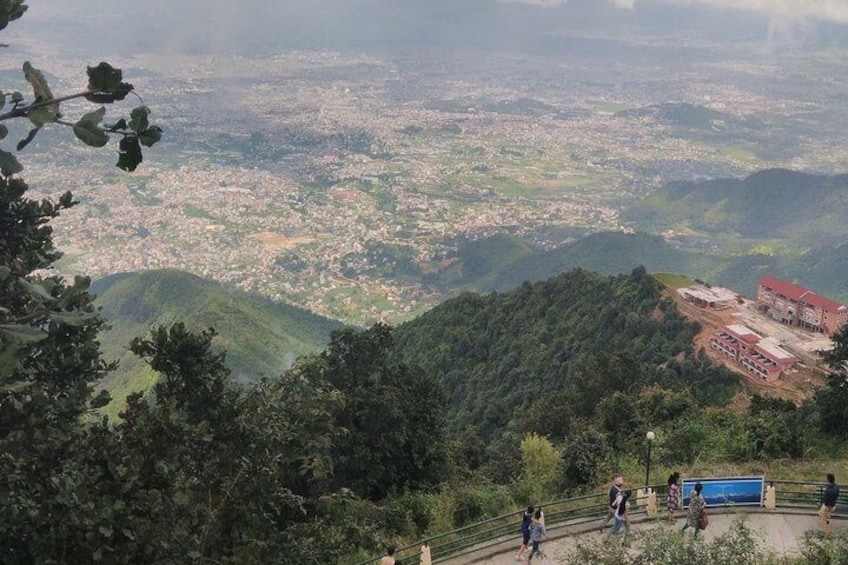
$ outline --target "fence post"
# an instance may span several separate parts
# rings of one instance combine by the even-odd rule
[[[657,496],[656,489],[649,489],[648,497],[647,502],[647,514],[650,518],[656,516],[657,512]]]
[[[771,483],[767,486],[765,496],[764,507],[769,510],[774,510],[776,507],[776,491],[773,483]]]

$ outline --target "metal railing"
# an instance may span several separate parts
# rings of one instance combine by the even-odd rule
[[[433,563],[494,547],[514,539],[516,551],[521,540],[520,521],[521,509],[450,531],[429,536],[397,549],[396,558],[404,565],[418,565],[422,546],[429,546]],[[541,505],[545,515],[545,522],[548,530],[554,530],[567,526],[585,530],[588,524],[599,525],[607,513],[607,491],[557,500]],[[775,486],[776,506],[780,508],[814,511],[821,505],[825,483],[783,480],[765,478],[764,487]],[[657,494],[658,514],[664,515],[667,501],[667,484],[649,485]],[[634,496],[631,500],[637,503],[629,512],[631,516],[645,515],[647,510],[644,500]],[[848,488],[842,487],[837,507],[848,505]],[[356,565],[371,565],[379,562],[382,557],[373,557]]]

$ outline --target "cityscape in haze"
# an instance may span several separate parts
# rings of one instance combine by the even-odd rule
[[[746,176],[758,170],[779,167],[825,175],[848,171],[848,9],[831,2],[773,2],[769,12],[741,0],[668,1],[444,0],[423,3],[401,0],[146,3],[144,9],[126,1],[91,0],[66,9],[59,1],[46,1],[6,34],[7,50],[0,71],[6,84],[20,80],[19,61],[49,53],[49,64],[41,65],[56,92],[80,91],[85,66],[106,60],[123,69],[166,134],[135,174],[125,174],[111,166],[114,156],[91,151],[63,131],[41,137],[19,155],[35,194],[49,196],[70,189],[81,203],[53,223],[57,247],[66,254],[57,267],[64,274],[85,274],[96,278],[122,272],[174,267],[355,324],[408,319],[444,300],[448,291],[431,280],[455,265],[461,244],[502,235],[516,236],[532,249],[553,250],[594,232],[631,230],[620,211],[671,182]],[[52,24],[57,10],[67,10],[63,27]]]

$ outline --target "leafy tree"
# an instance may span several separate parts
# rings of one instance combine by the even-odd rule
[[[822,431],[844,438],[848,436],[848,373],[839,372],[828,375],[826,385],[817,391],[814,398],[814,402],[818,413],[819,424]]]
[[[803,416],[793,402],[781,399],[754,395],[751,400],[747,417],[744,422],[746,443],[742,456],[752,458],[795,458],[803,456],[806,445],[806,434],[804,433]]]
[[[586,423],[579,427],[579,431],[569,437],[563,449],[564,476],[567,486],[572,487],[596,483],[608,466],[617,457],[614,452],[615,446],[611,445],[606,436],[590,425]]]
[[[444,390],[433,378],[403,364],[393,362],[390,356],[393,340],[393,330],[386,325],[378,324],[366,331],[344,330],[334,333],[326,351],[305,361],[300,369],[310,375],[319,375],[341,391],[345,409],[336,410],[336,421],[346,432],[345,438],[333,447],[335,470],[332,482],[337,488],[346,487],[366,498],[378,500],[394,490],[425,487],[439,483],[447,469],[443,409],[445,402]]]
[[[820,427],[824,432],[842,437],[848,437],[848,372],[846,368],[848,363],[848,323],[833,336],[834,348],[826,354],[826,359],[833,372],[829,375],[825,386],[817,391],[814,398],[814,404],[818,413]]]
[[[832,337],[835,346],[825,354],[825,359],[830,366],[835,371],[845,372],[848,368],[848,324],[844,324]]]
[[[529,408],[520,410],[516,418],[518,429],[526,433],[534,433],[547,436],[557,441],[563,440],[571,433],[573,424],[573,396],[565,391],[554,391],[542,396],[534,401]]]
[[[628,436],[641,428],[637,419],[636,407],[630,396],[617,391],[602,399],[598,405],[596,410],[598,423],[601,428],[615,437]]]
[[[232,382],[222,354],[212,351],[213,331],[192,334],[179,323],[170,329],[154,328],[149,338],[134,340],[132,349],[143,356],[163,376],[155,388],[155,399],[144,399],[139,393],[129,398],[119,429],[124,458],[134,462],[136,497],[146,501],[154,494],[156,503],[138,507],[135,513],[144,528],[168,523],[167,532],[147,532],[155,548],[165,548],[134,562],[163,562],[176,551],[187,562],[268,562],[280,554],[291,555],[294,562],[310,562],[307,544],[318,533],[300,530],[300,525],[321,514],[319,498],[333,470],[330,451],[338,431],[333,415],[341,396],[326,383],[294,369],[279,379],[267,380],[247,389]]]
[[[561,454],[547,438],[534,434],[529,434],[521,441],[522,458],[524,470],[522,478],[522,484],[528,499],[538,502],[550,498],[560,478],[560,470]]]
[[[683,416],[697,405],[690,389],[683,388],[679,390],[672,390],[656,385],[650,385],[641,390],[636,401],[636,409],[642,422],[658,425],[665,422],[672,422]]]
[[[578,362],[573,371],[572,384],[575,411],[581,417],[591,417],[596,414],[600,407],[601,402],[615,393],[623,393],[631,391],[634,386],[641,384],[642,378],[637,364],[633,358],[625,355],[604,353],[596,356],[588,357]],[[613,409],[623,409],[619,401]],[[632,406],[626,408],[632,415]],[[610,414],[610,418],[614,418],[614,414]],[[627,397],[621,395],[622,400]]]
[[[38,275],[62,255],[53,248],[48,222],[75,204],[70,193],[66,193],[55,202],[47,200],[33,201],[24,197],[28,186],[17,176],[24,168],[13,153],[0,148],[0,302],[0,387],[5,381],[26,379],[26,375],[50,383],[54,393],[85,395],[85,386],[80,383],[93,381],[109,368],[99,360],[95,337],[101,326],[87,293],[89,280],[80,276],[70,286],[57,277],[43,277]],[[9,130],[3,121],[28,120],[33,126],[28,135],[17,144],[17,151],[24,149],[43,127],[54,124],[72,127],[75,135],[88,145],[103,147],[111,135],[120,136],[118,166],[133,171],[142,160],[139,144],[151,146],[161,138],[161,129],[148,123],[149,110],[143,105],[132,110],[129,123],[124,118],[109,126],[100,124],[105,115],[105,106],[86,114],[74,123],[66,121],[61,112],[61,103],[81,97],[96,104],[107,104],[122,100],[133,91],[132,85],[122,82],[122,72],[105,63],[88,68],[88,86],[78,93],[55,97],[42,72],[26,61],[22,72],[32,91],[31,99],[16,91],[10,93],[0,90],[0,141],[7,137]],[[0,29],[22,16],[28,8],[22,0],[0,0]],[[61,374],[57,374],[57,364],[62,364]]]

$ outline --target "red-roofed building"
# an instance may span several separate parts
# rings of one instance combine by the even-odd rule
[[[774,319],[788,325],[826,334],[831,335],[848,322],[848,306],[839,303],[819,295],[807,288],[777,279],[773,277],[764,277],[759,280],[757,298],[758,304]]]
[[[781,347],[779,343],[772,338],[765,338],[744,325],[728,325],[715,332],[711,340],[711,347],[736,363],[753,375],[763,380],[774,381],[786,370],[792,367],[799,359]]]

